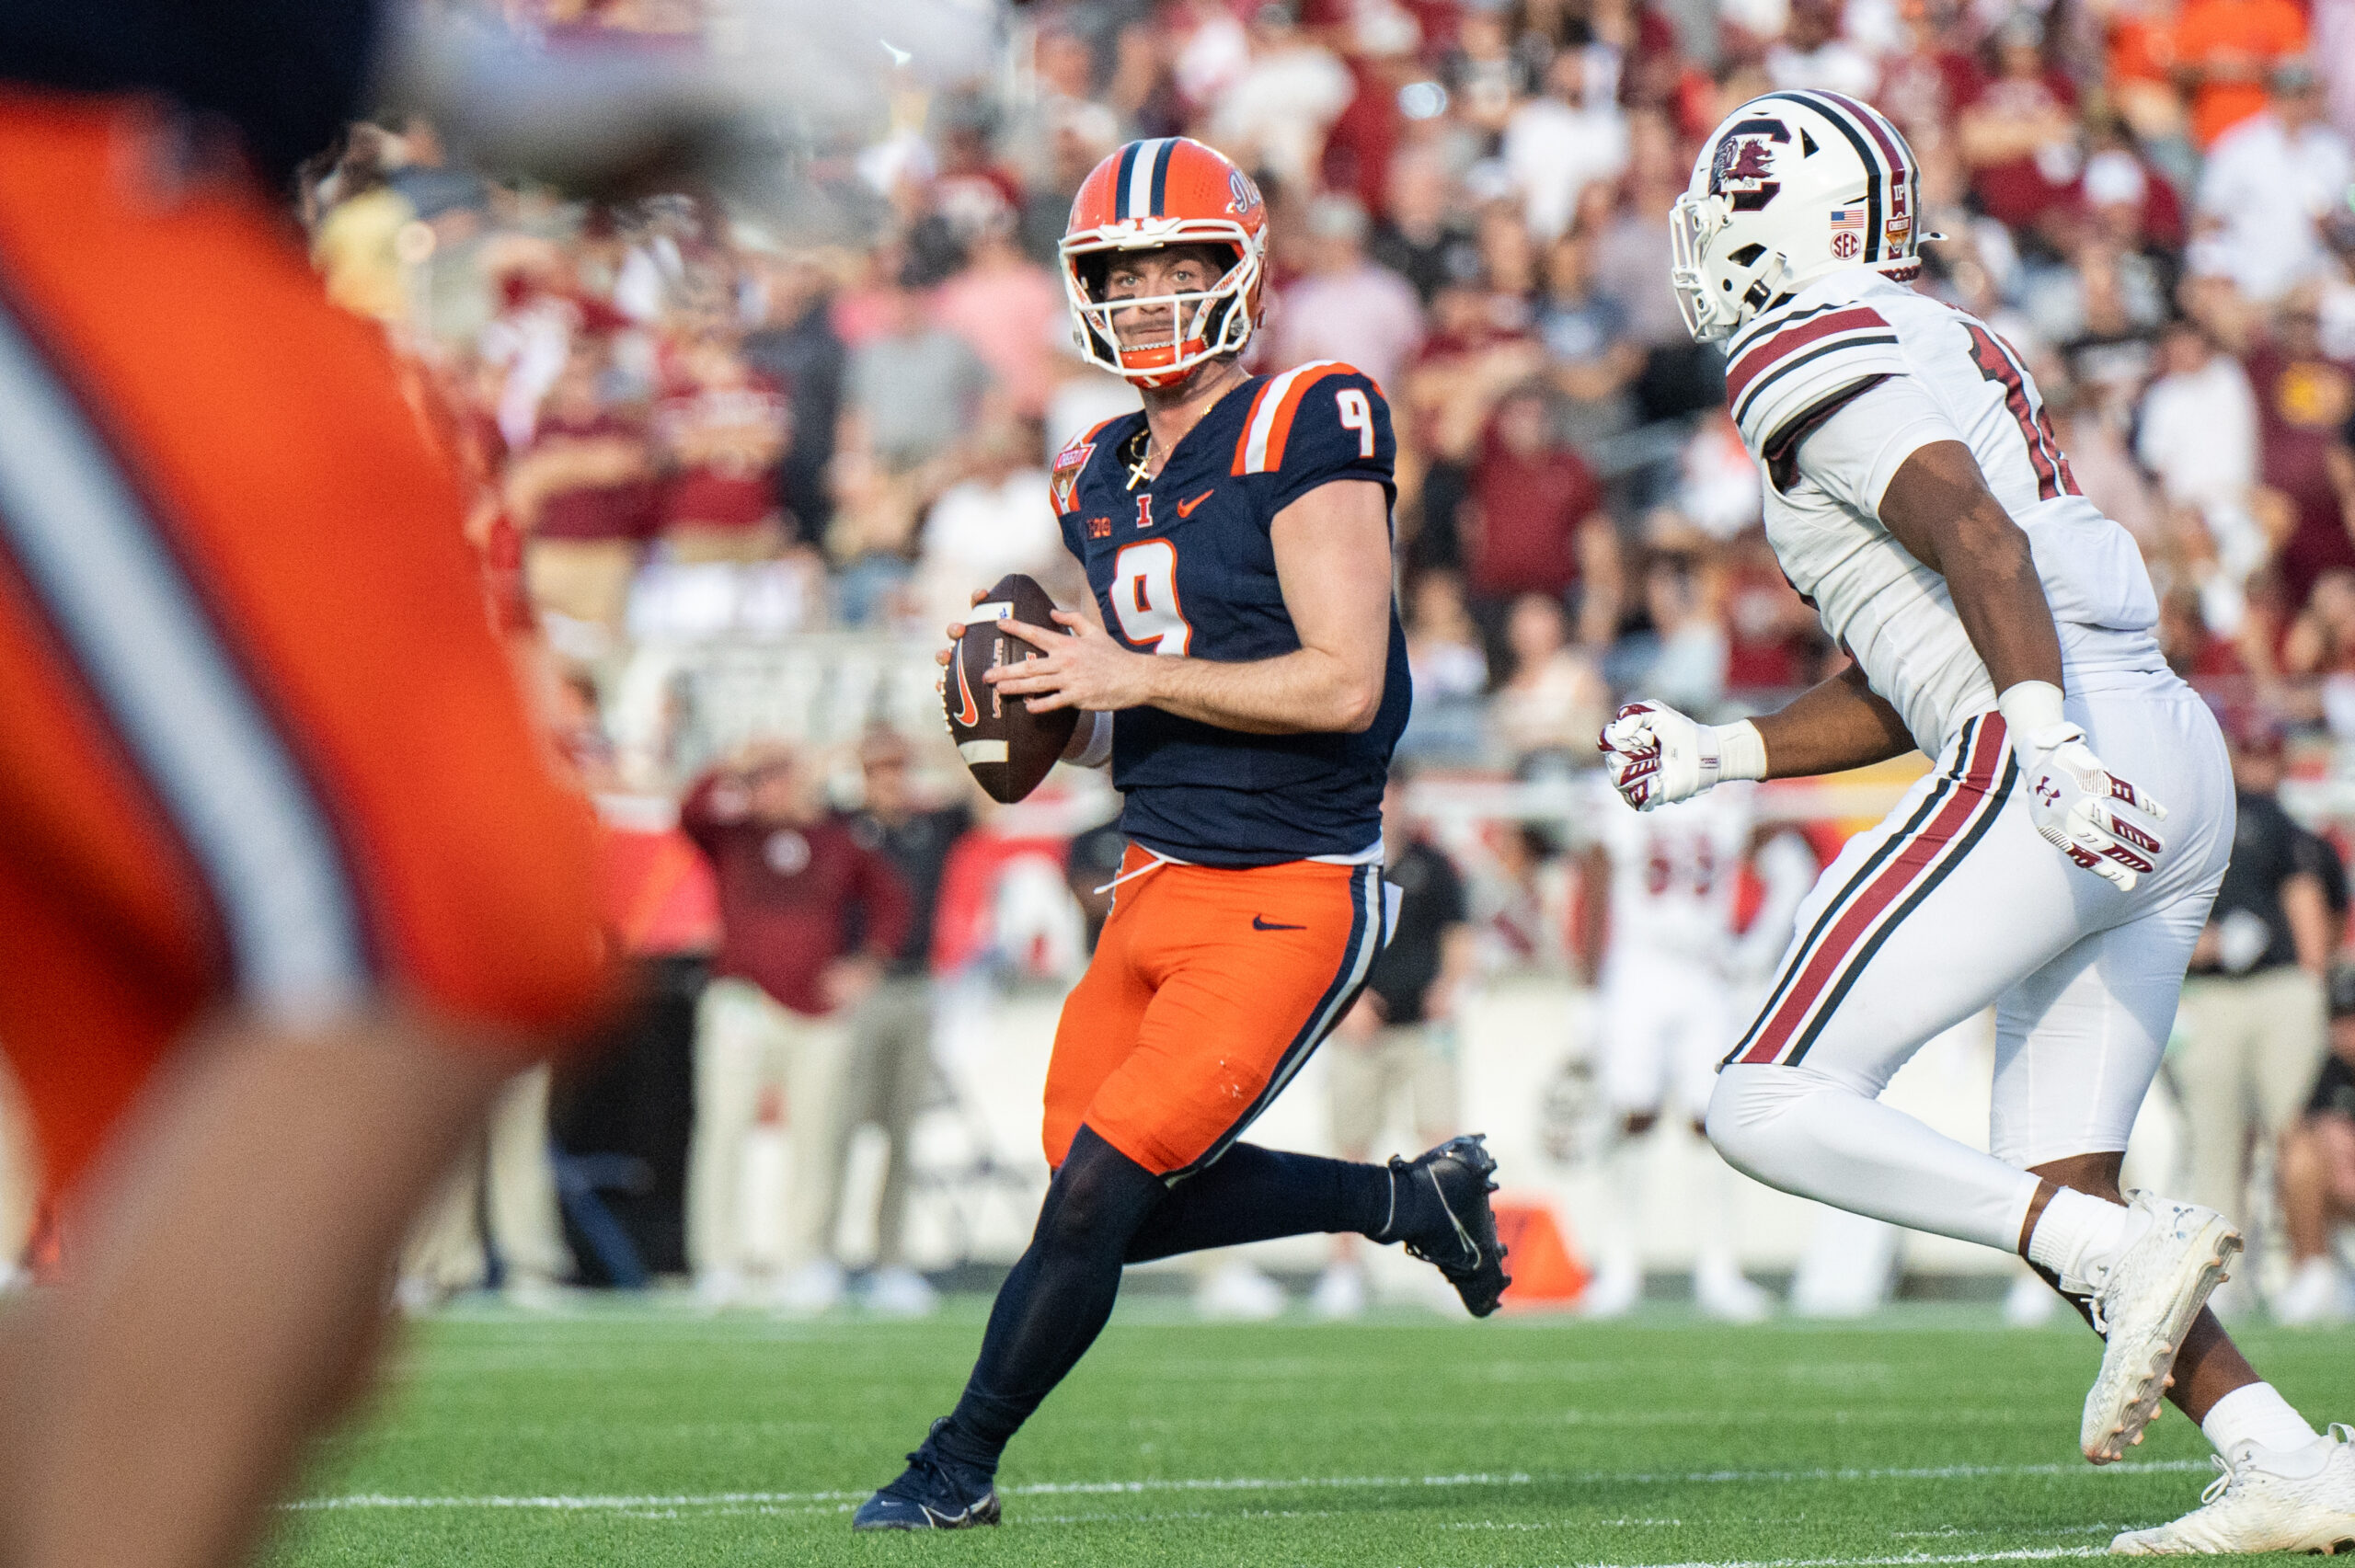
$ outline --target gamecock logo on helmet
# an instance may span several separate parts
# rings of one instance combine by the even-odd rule
[[[1727,196],[1736,212],[1756,212],[1768,204],[1781,187],[1774,177],[1774,156],[1770,143],[1788,143],[1790,134],[1778,120],[1752,119],[1735,125],[1718,143],[1713,155],[1709,183],[1710,193]]]

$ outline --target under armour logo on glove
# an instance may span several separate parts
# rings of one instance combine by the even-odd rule
[[[2131,892],[2142,876],[2154,873],[2165,846],[2156,834],[2119,813],[2121,805],[2156,822],[2165,819],[2166,810],[2159,802],[2108,771],[2085,744],[2085,732],[2074,724],[2064,724],[2016,738],[2016,750],[2029,778],[2029,812],[2037,831],[2081,867],[2105,878],[2123,892]]]

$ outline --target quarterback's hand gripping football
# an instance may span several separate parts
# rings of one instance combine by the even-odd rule
[[[2014,747],[2020,764],[2032,823],[2039,833],[2077,865],[2105,878],[2123,892],[2131,892],[2142,876],[2154,872],[2165,847],[2157,833],[2120,813],[2121,805],[2157,823],[2166,818],[2165,806],[2108,771],[2090,750],[2084,729],[2059,715],[2060,692],[2048,685],[2024,706],[2015,698],[2016,687],[2000,698],[2008,723],[2016,710],[2034,722],[2033,727],[2013,723]]]
[[[1640,701],[1622,707],[1598,738],[1612,784],[1631,807],[1642,811],[1694,796],[1728,779],[1757,779],[1764,776],[1764,749],[1756,728],[1746,720],[1729,726],[1706,726],[1664,704]]]

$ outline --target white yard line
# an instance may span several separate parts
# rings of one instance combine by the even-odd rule
[[[1414,1477],[1158,1478],[1126,1481],[1038,1482],[1004,1489],[1009,1496],[1110,1495],[1171,1493],[1235,1493],[1434,1488],[1522,1487],[1545,1482],[1573,1485],[1638,1484],[1706,1484],[1967,1479],[2205,1472],[2206,1462],[2179,1460],[2112,1465],[2098,1470],[2083,1464],[1967,1465],[1909,1468],[1537,1475],[1486,1472]],[[411,1495],[363,1493],[297,1500],[283,1506],[298,1511],[464,1509],[599,1512],[695,1511],[864,1500],[867,1492],[742,1492],[665,1494],[540,1494]],[[1964,1562],[2004,1560],[2014,1553],[1980,1556],[1823,1560],[1824,1568],[1835,1563]],[[1815,1568],[1815,1564],[1796,1562],[1724,1565],[1728,1568]]]
[[[1913,1553],[1899,1555],[1797,1559],[1700,1561],[1672,1563],[1579,1563],[1576,1568],[1904,1568],[2014,1562],[2033,1562],[2108,1556],[2106,1545],[2060,1548],[2024,1549],[1978,1553],[1941,1554]]]

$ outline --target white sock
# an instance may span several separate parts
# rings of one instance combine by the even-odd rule
[[[2266,1451],[2259,1456],[2261,1469],[2291,1476],[2309,1475],[2328,1460],[2329,1451],[2315,1430],[2269,1383],[2260,1382],[2233,1391],[2218,1400],[2201,1424],[2202,1432],[2221,1454],[2234,1460],[2245,1444]]]
[[[2124,1250],[2131,1239],[2131,1209],[2078,1191],[2062,1187],[2051,1198],[2029,1238],[2028,1261],[2055,1272],[2072,1286],[2090,1286]]]

